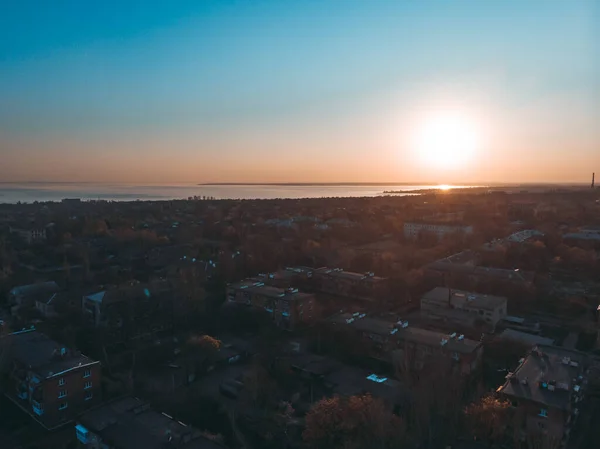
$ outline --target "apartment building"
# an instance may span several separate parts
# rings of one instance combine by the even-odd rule
[[[235,303],[253,307],[268,312],[277,326],[286,330],[292,330],[300,326],[313,324],[317,318],[317,309],[314,295],[300,292],[294,288],[282,288],[266,285],[262,282],[252,279],[229,285],[227,289],[227,300],[231,303]]]
[[[101,371],[100,362],[91,359],[77,351],[66,348],[35,330],[31,329],[6,335],[10,361],[7,367],[8,382],[6,395],[47,429],[56,428],[68,422],[84,411],[98,404],[101,400]]]
[[[313,268],[299,266],[301,267],[288,267],[273,273],[261,274],[254,279],[266,284],[283,288],[293,285],[318,293],[362,301],[374,302],[386,297],[389,292],[388,278],[376,276],[373,272],[361,273],[346,271],[340,268],[331,268],[327,267]]]
[[[480,342],[469,339],[462,335],[455,333],[448,334],[412,326],[406,321],[391,322],[383,319],[370,317],[360,313],[342,313],[330,318],[331,325],[340,330],[357,334],[367,345],[369,356],[391,363],[403,369],[413,369],[420,370],[429,362],[433,361],[431,357],[448,357],[456,363],[461,373],[468,374],[477,369],[481,361],[482,351],[482,346]]]
[[[508,373],[505,384],[497,389],[497,393],[511,402],[520,418],[517,429],[522,439],[540,438],[550,444],[558,445],[566,441],[579,413],[579,408],[584,395],[586,382],[585,373],[586,356],[582,353],[553,346],[538,345],[534,348],[528,356],[522,359],[514,372]]]
[[[131,397],[126,397],[109,403],[87,412],[78,418],[75,428],[76,437],[81,447],[88,449],[129,449],[133,448],[154,449],[172,448],[181,449],[224,449],[221,445],[206,438],[202,432],[195,428],[185,424],[166,414],[151,409],[150,405],[137,398]]]
[[[27,227],[15,227],[11,226],[8,231],[12,234],[17,235],[22,239],[29,244],[33,243],[37,241],[42,241],[46,239],[46,229],[42,227],[33,227],[35,226]]]
[[[173,328],[173,291],[165,281],[147,283],[139,283],[135,282],[117,287],[110,287],[82,297],[82,312],[90,325],[104,330],[109,344],[122,342],[135,343],[143,341],[149,341],[159,334],[171,332]]]
[[[312,274],[313,285],[316,291],[334,295],[369,301],[375,301],[381,299],[381,296],[387,294],[388,282],[387,278],[380,277],[371,272],[361,273],[346,271],[340,268],[333,268],[323,267],[314,270]]]
[[[519,269],[507,269],[478,266],[475,260],[469,260],[465,262],[453,260],[454,255],[431,263],[425,266],[425,273],[429,280],[440,285],[446,285],[451,284],[454,278],[463,278],[471,282],[477,283],[488,284],[491,282],[496,282],[526,289],[533,287],[535,275],[531,272],[527,272]]]
[[[473,230],[472,226],[454,224],[431,222],[408,222],[404,224],[404,236],[408,239],[414,239],[418,237],[421,232],[426,232],[434,234],[440,239],[446,235],[455,234],[471,234]]]
[[[421,299],[421,313],[422,317],[430,319],[445,319],[457,324],[470,325],[474,316],[494,329],[498,322],[507,316],[507,298],[498,296],[487,295],[451,289],[443,287],[437,287],[425,294]]]

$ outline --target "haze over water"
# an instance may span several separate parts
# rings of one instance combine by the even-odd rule
[[[202,185],[188,184],[166,185],[115,184],[109,183],[5,183],[0,185],[0,203],[59,201],[65,198],[79,198],[83,200],[109,200],[113,201],[158,200],[184,199],[195,196],[209,196],[218,199],[260,199],[338,197],[370,197],[380,195],[385,191],[409,191],[419,189],[438,188],[434,185],[301,185],[297,186],[285,185]]]

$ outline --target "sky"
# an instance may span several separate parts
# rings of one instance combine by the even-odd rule
[[[144,1],[6,0],[0,3],[0,181],[43,181],[160,183],[209,182],[411,182],[468,183],[491,182],[588,182],[593,170],[600,173],[600,0],[280,0]],[[460,117],[462,134],[440,132],[432,123],[448,123],[448,117]],[[466,158],[462,148],[466,133],[473,150]],[[419,132],[430,145],[428,157],[424,157]]]

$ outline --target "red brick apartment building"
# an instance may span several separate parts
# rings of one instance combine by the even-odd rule
[[[101,362],[95,361],[76,351],[66,348],[35,330],[31,329],[10,334],[3,338],[8,355],[8,362],[5,367],[7,380],[6,396],[28,413],[47,429],[56,428],[72,420],[81,413],[97,404],[101,401]]]
[[[278,327],[287,330],[292,330],[299,326],[313,324],[317,318],[317,309],[314,295],[300,292],[296,289],[290,288],[285,289],[266,285],[262,282],[254,280],[247,280],[227,286],[227,300],[232,303],[236,303],[264,310],[270,314]]]
[[[542,438],[554,447],[566,442],[579,413],[579,408],[585,392],[586,376],[585,372],[587,357],[582,353],[553,346],[538,345],[527,357],[522,359],[514,372],[508,373],[506,383],[497,390],[500,395],[511,402],[520,418],[516,430],[520,439]]]

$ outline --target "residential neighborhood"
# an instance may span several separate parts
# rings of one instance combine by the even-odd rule
[[[427,448],[500,445],[522,449],[595,448],[600,408],[600,247],[593,244],[600,220],[598,192],[582,191],[491,194],[485,190],[457,189],[409,196],[253,201],[198,199],[133,203],[100,201],[0,205],[0,360],[3,418],[0,422],[0,447],[37,449],[164,447],[187,449],[246,448],[320,448],[332,441],[344,441],[348,433],[328,420],[345,415],[349,425],[366,426],[365,416],[377,417],[380,426],[369,425],[368,435],[386,448]],[[45,229],[45,233],[26,234],[16,229]],[[424,217],[439,227],[416,226]],[[466,224],[469,232],[445,232]],[[530,213],[538,205],[544,205],[544,214]],[[353,406],[368,413],[354,416]],[[574,233],[593,237],[573,239]],[[290,223],[275,226],[275,219]]]

